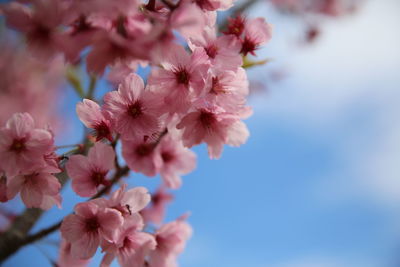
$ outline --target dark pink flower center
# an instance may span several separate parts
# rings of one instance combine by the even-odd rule
[[[174,159],[174,155],[171,153],[167,151],[165,151],[161,153],[162,160],[166,163],[170,162]]]
[[[131,247],[133,244],[129,237],[125,237],[123,243],[123,248],[131,248]]]
[[[50,40],[51,34],[51,30],[45,26],[38,24],[40,25],[36,25],[36,26],[29,36],[31,40],[39,40],[46,41]]]
[[[107,173],[108,172],[104,172],[96,171],[92,173],[91,178],[91,179],[96,186],[98,186],[106,183],[106,181],[105,177]]]
[[[175,73],[176,80],[178,84],[181,84],[188,85],[190,80],[190,75],[186,69],[181,67],[173,73]]]
[[[257,43],[254,42],[254,41],[247,37],[246,36],[242,44],[241,54],[242,52],[243,54],[246,55],[249,53],[254,54],[254,52],[258,47]]]
[[[74,21],[72,26],[73,28],[71,35],[75,35],[79,33],[91,31],[93,28],[87,21],[86,17],[83,15],[82,15],[75,21]]]
[[[153,150],[153,145],[149,144],[142,144],[138,146],[135,151],[137,155],[141,157],[145,157],[151,154]]]
[[[132,118],[136,118],[143,114],[143,111],[141,103],[138,101],[136,101],[136,102],[130,105],[129,105],[128,109],[128,113]]]
[[[100,227],[100,225],[98,221],[97,217],[92,217],[87,219],[86,218],[85,225],[85,229],[86,231],[91,233],[96,232]]]
[[[207,54],[210,58],[214,59],[218,53],[218,47],[214,44],[212,45],[211,45],[205,48],[205,50]]]
[[[111,139],[111,132],[109,127],[103,120],[101,123],[97,124],[94,128],[96,132],[95,134],[96,136],[96,141],[99,141],[104,138]]]
[[[25,140],[23,139],[14,139],[13,142],[10,147],[9,150],[14,152],[19,153],[23,152],[26,148],[25,144]]]
[[[204,127],[208,128],[214,124],[216,120],[214,114],[208,111],[204,110],[202,110],[200,114],[200,115],[199,119],[201,123]]]
[[[232,34],[238,37],[243,33],[245,26],[245,20],[243,17],[239,16],[237,17],[229,20],[228,31],[225,33],[230,34]]]

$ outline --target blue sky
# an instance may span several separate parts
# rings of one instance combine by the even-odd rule
[[[250,102],[256,112],[247,122],[252,135],[246,145],[239,148],[225,148],[222,158],[217,161],[210,161],[203,146],[194,149],[198,155],[198,168],[184,179],[184,185],[176,194],[176,201],[170,206],[168,220],[172,220],[187,211],[191,211],[190,222],[194,229],[194,234],[180,260],[182,267],[396,267],[400,265],[400,135],[400,75],[400,38],[398,31],[400,24],[400,3],[395,0],[369,0],[355,16],[324,22],[322,37],[312,46],[302,46],[298,41],[301,26],[294,20],[274,14],[269,7],[257,6],[250,12],[251,16],[264,15],[274,26],[274,39],[259,55],[274,59],[270,65],[250,71],[250,79],[267,83],[267,91],[252,95]],[[23,250],[6,263],[4,267],[27,266],[28,260],[36,266],[48,266],[48,262],[39,249],[48,251],[50,258],[56,254],[47,243],[43,242]],[[54,209],[41,220],[38,228],[45,226],[69,211],[79,199],[67,191],[61,211]],[[153,187],[160,181],[132,174],[130,184]],[[68,103],[60,109],[74,115],[74,105],[78,100],[71,92],[67,92]],[[274,70],[287,72],[285,79],[275,83],[268,78]],[[67,134],[72,140],[80,137],[80,132],[71,127]],[[56,240],[58,236],[52,236],[49,240]],[[100,260],[96,257],[93,266]]]

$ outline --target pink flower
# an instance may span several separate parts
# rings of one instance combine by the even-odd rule
[[[65,56],[70,62],[75,63],[80,60],[79,56],[84,48],[90,45],[98,30],[94,26],[88,17],[82,14],[76,16],[78,17],[73,16],[68,24],[70,24],[70,29],[62,34],[63,41],[60,46]],[[68,10],[68,14],[70,14],[71,10]]]
[[[230,35],[226,35],[218,37],[216,35],[215,28],[206,27],[203,31],[202,36],[198,35],[191,38],[191,42],[190,44],[193,51],[196,48],[200,48],[204,49],[210,60],[212,65],[217,68],[235,70],[242,65],[242,58],[240,54],[241,47],[241,43],[234,36]]]
[[[142,138],[151,135],[159,130],[159,123],[160,109],[162,105],[162,100],[160,100],[160,96],[145,89],[143,81],[137,74],[130,74],[119,87],[118,91],[111,92],[105,95],[104,100],[104,110],[108,112],[112,119],[115,130],[122,135],[124,139]]]
[[[185,222],[183,218],[177,220],[164,225],[155,234],[157,245],[156,249],[150,255],[149,267],[159,267],[176,266],[176,259],[179,254],[184,250],[187,240],[191,237],[192,233],[192,229],[189,224]]]
[[[123,218],[121,213],[114,209],[99,207],[93,200],[88,202],[80,203],[75,206],[75,214],[71,214],[64,218],[61,227],[61,234],[64,239],[71,244],[71,253],[72,257],[83,259],[88,259],[92,257],[103,239],[109,242],[114,242],[117,240],[119,231],[114,231],[123,225]]]
[[[177,8],[173,10],[173,11],[170,15],[169,22],[169,26],[173,29],[178,31],[181,35],[187,39],[194,36],[200,35],[207,22],[207,18],[205,14],[198,6],[194,4],[189,1],[181,1]]]
[[[134,60],[149,60],[151,49],[148,48],[154,44],[145,38],[144,32],[139,34],[136,30],[137,28],[127,24],[124,22],[132,22],[131,20],[127,20],[122,17],[122,20],[118,19],[116,27],[111,29],[101,29],[97,31],[92,41],[92,49],[87,58],[87,67],[89,71],[97,74],[102,75],[107,65],[112,65],[118,62],[128,62]],[[132,29],[133,37],[128,36]],[[109,23],[113,21],[105,21]]]
[[[134,171],[142,173],[148,176],[155,176],[159,169],[162,163],[162,160],[160,156],[155,150],[155,143],[143,142],[136,140],[126,140],[122,139],[122,154],[129,168]]]
[[[244,38],[242,42],[242,47],[241,51],[245,56],[249,53],[255,56],[255,51],[263,44],[267,42],[271,39],[272,33],[272,26],[266,22],[264,18],[257,18],[255,19],[251,19],[246,21],[244,31]]]
[[[222,152],[223,144],[228,144],[234,146],[238,146],[242,144],[247,140],[249,133],[244,123],[240,121],[239,117],[235,114],[224,112],[222,108],[214,107],[201,108],[186,115],[176,127],[183,130],[183,144],[187,147],[191,147],[200,143],[203,142],[207,143],[210,158],[219,158]]]
[[[124,81],[127,76],[137,70],[139,65],[144,68],[145,67],[147,67],[148,63],[147,61],[133,60],[135,61],[127,62],[118,62],[111,67],[109,72],[107,76],[107,80],[114,85],[117,86]]]
[[[87,157],[80,155],[72,155],[66,165],[67,171],[72,181],[72,188],[77,194],[83,197],[90,197],[94,195],[100,185],[108,185],[108,181],[106,180],[106,176],[109,171],[114,168],[114,164],[115,154],[114,150],[111,146],[98,142],[90,149]]]
[[[166,209],[166,205],[173,200],[173,195],[169,193],[165,190],[165,187],[161,187],[152,195],[151,200],[151,206],[147,207],[143,210],[142,209],[141,214],[146,224],[149,223],[153,223],[157,225],[161,224],[165,216]]]
[[[182,183],[180,175],[186,174],[190,172],[195,168],[196,164],[196,157],[194,153],[188,149],[183,147],[182,143],[169,135],[163,137],[161,141],[157,147],[157,153],[161,154],[162,164],[159,171],[162,178],[166,186],[173,189],[178,189]]]
[[[9,177],[7,181],[7,198],[10,199],[14,198],[18,192],[20,192],[21,198],[25,205],[29,208],[35,207],[36,208],[41,208],[46,210],[51,208],[55,203],[60,209],[61,205],[61,198],[60,193],[61,185],[56,177],[54,176],[45,169],[38,171],[23,173],[13,177]]]
[[[107,207],[115,209],[121,212],[122,216],[127,217],[134,215],[143,209],[149,203],[151,198],[149,193],[147,189],[143,187],[137,187],[130,189],[126,192],[126,184],[123,184],[120,188],[113,193],[110,199],[102,203]]]
[[[193,101],[203,92],[205,81],[209,67],[208,58],[207,54],[201,50],[195,50],[192,55],[189,55],[182,46],[176,45],[169,53],[161,58],[159,58],[162,68],[154,68],[149,79],[149,85],[153,91],[161,92],[165,96],[164,100],[170,113],[185,113],[190,107]]]
[[[64,240],[66,239],[62,239],[59,251],[59,257],[58,261],[56,265],[58,267],[72,267],[70,266],[77,267],[84,267],[88,265],[89,264],[89,260],[83,260],[78,258],[74,258],[71,253],[71,244],[66,241]]]
[[[21,172],[44,167],[46,163],[44,156],[51,153],[53,150],[53,141],[52,134],[46,130],[34,128],[34,122],[32,117],[27,113],[16,113],[7,121],[6,126],[0,129],[0,169],[3,169],[8,177],[14,176]]]
[[[76,107],[76,111],[80,119],[86,127],[96,130],[96,141],[99,141],[106,137],[111,143],[112,139],[111,122],[106,118],[105,113],[96,102],[88,99],[84,99],[83,102],[79,102]]]
[[[104,247],[103,247],[106,252],[105,256],[104,256],[100,266],[103,267],[108,267],[111,263],[116,256],[121,267],[141,266],[145,266],[145,259],[151,250],[154,250],[156,246],[156,242],[154,237],[150,234],[141,231],[143,227],[143,224],[140,216],[134,216],[127,220],[126,220],[121,230],[121,233],[118,240],[114,243],[111,243]]]
[[[242,16],[238,15],[240,16],[238,16],[234,18],[228,18],[228,29],[223,33],[227,34],[231,34],[234,35],[239,38],[243,34],[245,27],[246,23],[246,19]]]
[[[29,47],[35,54],[41,58],[48,59],[55,55],[60,49],[60,44],[62,43],[62,39],[57,32],[57,27],[61,24],[63,17],[63,11],[59,1],[55,0],[34,0],[33,2],[32,8],[28,8],[28,6],[15,2],[9,4],[4,6],[3,10],[7,20],[7,24],[19,31],[23,32],[26,36]]]
[[[222,70],[215,68],[212,72],[207,82],[207,92],[205,98],[208,102],[218,106],[224,109],[225,111],[237,114],[242,118],[249,112],[249,107],[246,107],[246,98],[249,93],[249,84],[245,70],[243,68],[239,68],[235,71],[230,71]]]

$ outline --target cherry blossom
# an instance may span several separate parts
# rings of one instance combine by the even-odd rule
[[[244,29],[244,38],[242,42],[242,47],[241,52],[245,55],[249,54],[255,55],[255,51],[263,44],[267,42],[271,39],[272,33],[272,29],[271,25],[266,22],[264,18],[258,18],[254,19],[250,19],[246,21]]]
[[[150,254],[150,258],[149,267],[176,266],[176,257],[183,251],[187,241],[192,234],[192,229],[190,225],[185,222],[183,218],[176,219],[177,220],[164,225],[156,232],[155,236],[157,244],[156,249]]]
[[[146,257],[150,251],[156,249],[156,241],[153,235],[141,231],[143,227],[143,224],[140,216],[134,216],[129,219],[125,221],[124,225],[122,227],[120,235],[118,240],[114,243],[110,243],[103,247],[106,252],[103,258],[102,262],[100,266],[105,267],[109,266],[116,256],[121,267],[140,266],[144,266]]]
[[[61,185],[56,177],[50,173],[48,173],[52,171],[52,168],[48,169],[44,168],[43,170],[23,173],[13,177],[9,177],[7,181],[7,198],[10,199],[14,198],[18,192],[20,192],[21,198],[24,203],[27,207],[32,207],[41,208],[46,210],[51,208],[54,204],[61,208],[61,198],[60,194]]]
[[[122,139],[122,154],[129,168],[136,172],[142,173],[148,176],[155,176],[157,173],[162,163],[162,159],[155,149],[155,144],[151,142],[145,142],[137,140],[126,140]]]
[[[33,0],[33,8],[31,9],[24,5],[17,2],[13,2],[3,8],[3,11],[6,17],[8,25],[26,34],[28,44],[35,55],[41,58],[48,59],[54,56],[59,51],[62,41],[61,35],[57,34],[57,27],[62,24],[63,14],[62,6],[59,0]]]
[[[154,68],[149,79],[149,85],[153,91],[161,91],[164,95],[164,101],[167,106],[168,110],[171,114],[176,113],[183,113],[187,112],[195,98],[202,94],[209,67],[208,57],[204,50],[195,50],[192,55],[188,54],[183,47],[178,45],[160,60],[162,68]]]
[[[234,36],[228,35],[217,37],[215,28],[207,27],[203,30],[203,36],[195,36],[191,38],[190,44],[192,49],[201,48],[205,51],[211,61],[212,65],[222,69],[228,69],[235,70],[242,65],[242,59],[240,55],[241,47],[241,43]]]
[[[106,207],[115,209],[119,211],[125,218],[136,214],[144,208],[149,203],[151,198],[149,193],[147,189],[143,187],[137,187],[130,189],[126,191],[126,184],[123,184],[120,188],[113,193],[109,200],[105,201],[104,198],[101,203]]]
[[[115,153],[112,147],[97,141],[94,147],[90,149],[87,157],[80,155],[72,155],[66,165],[67,171],[72,181],[72,189],[79,195],[85,197],[90,197],[94,195],[100,185],[108,185],[108,182],[106,178],[107,174],[114,166]]]
[[[6,126],[0,129],[0,168],[3,169],[8,177],[14,176],[23,171],[28,171],[37,168],[46,167],[46,162],[44,156],[52,152],[53,148],[53,138],[51,133],[47,130],[35,128],[34,121],[32,117],[27,113],[16,113],[7,122]]]
[[[81,259],[73,257],[71,253],[71,243],[69,243],[63,239],[61,241],[59,252],[59,258],[57,262],[57,266],[60,267],[68,267],[72,266],[77,267],[84,267],[88,265],[90,261],[86,259]]]
[[[116,131],[121,134],[122,138],[127,139],[143,138],[145,136],[149,136],[158,131],[160,126],[159,119],[162,102],[159,95],[145,89],[143,81],[141,77],[135,74],[130,74],[119,87],[118,91],[111,92],[105,95],[104,100],[105,101],[104,110],[109,113]]]
[[[226,112],[222,109],[215,106],[213,107],[207,107],[199,108],[185,116],[177,126],[178,129],[182,129],[183,133],[182,137],[183,143],[186,147],[191,147],[203,142],[207,143],[210,158],[218,159],[221,155],[224,143],[234,146],[238,146],[244,143],[247,139],[249,135],[247,128],[237,115]]]
[[[123,220],[121,213],[114,209],[99,207],[93,200],[88,202],[80,203],[75,206],[75,214],[71,214],[64,218],[60,229],[63,238],[71,244],[71,254],[73,258],[88,259],[93,256],[103,238],[104,239],[110,242],[114,242],[118,238],[117,233],[115,230],[122,226]]]
[[[172,194],[167,192],[165,188],[166,187],[160,187],[153,195],[152,193],[151,201],[151,205],[142,210],[140,213],[146,223],[152,223],[158,225],[160,225],[164,219],[166,211],[166,207],[168,203],[169,203],[173,200],[173,196]]]
[[[160,154],[162,161],[159,171],[162,178],[166,186],[173,189],[176,189],[180,187],[182,183],[180,175],[186,174],[190,172],[195,168],[196,164],[196,157],[194,153],[188,149],[183,147],[182,142],[174,138],[170,135],[166,135],[168,136],[163,137],[161,141],[157,147],[156,153]]]
[[[80,119],[86,127],[90,128],[95,130],[96,141],[99,141],[106,137],[111,143],[112,137],[111,122],[107,119],[105,115],[105,111],[101,110],[100,106],[95,102],[89,99],[84,99],[83,102],[79,102],[76,107],[76,111]]]
[[[55,230],[60,229],[61,242],[57,266],[86,266],[100,246],[103,258],[100,266],[107,267],[115,260],[123,267],[177,267],[177,257],[183,250],[192,233],[192,229],[184,216],[170,223],[162,224],[166,213],[166,207],[175,197],[166,190],[181,188],[182,177],[196,168],[196,155],[189,148],[202,143],[207,144],[210,158],[220,158],[224,145],[238,146],[244,143],[250,134],[242,120],[251,115],[251,108],[247,106],[246,99],[249,93],[249,84],[245,70],[248,54],[252,55],[271,38],[271,27],[264,19],[239,17],[230,20],[227,31],[222,33],[217,22],[218,11],[225,11],[233,6],[234,0],[113,0],[34,0],[7,3],[0,7],[6,23],[25,44],[19,48],[12,42],[5,46],[1,43],[0,75],[0,101],[0,202],[6,202],[18,195],[27,208],[49,209],[55,205],[61,206],[61,187],[70,185],[77,196],[90,198],[76,204],[73,211],[60,222],[34,234],[27,229],[11,232],[11,239],[26,244],[36,241]],[[89,132],[79,143],[69,144],[62,143],[63,134],[70,124],[60,119],[49,107],[58,106],[57,99],[63,99],[55,89],[61,84],[67,67],[67,81],[82,99],[76,106],[76,114]],[[138,172],[150,177],[160,175],[159,188],[151,197],[146,187],[128,187],[132,172]],[[96,91],[97,80],[109,82],[109,91]],[[14,232],[28,232],[29,236],[13,236]],[[89,77],[91,82],[87,90],[85,84]]]

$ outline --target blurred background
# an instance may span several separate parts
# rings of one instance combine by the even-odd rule
[[[396,0],[366,0],[352,13],[341,17],[320,18],[312,22],[318,26],[318,37],[311,41],[304,37],[304,17],[291,16],[285,12],[279,12],[267,1],[260,1],[247,10],[248,17],[263,16],[274,26],[273,40],[258,53],[259,57],[271,59],[267,65],[251,69],[249,73],[253,91],[249,101],[254,110],[254,115],[246,121],[251,133],[249,141],[240,148],[225,148],[222,158],[216,161],[209,160],[204,146],[196,147],[198,165],[195,171],[184,178],[183,188],[175,192],[175,201],[169,206],[167,222],[188,211],[192,212],[189,221],[194,229],[194,234],[180,260],[182,267],[400,267],[400,29],[400,2]],[[47,258],[55,259],[57,254],[52,244],[59,237],[52,235],[48,239],[23,249],[6,263],[4,267],[27,266],[51,266]],[[59,139],[67,143],[79,142],[84,129],[75,116],[75,106],[79,99],[71,89],[63,92],[63,102],[57,107],[61,115],[71,118],[64,126]],[[68,213],[79,200],[68,188],[64,195],[62,212],[55,207],[41,219],[35,230],[39,229]],[[153,190],[158,184],[160,179],[150,179],[133,173],[129,185],[145,185]],[[15,210],[22,208],[17,200],[7,204]],[[97,266],[101,258],[99,252],[90,266]]]

